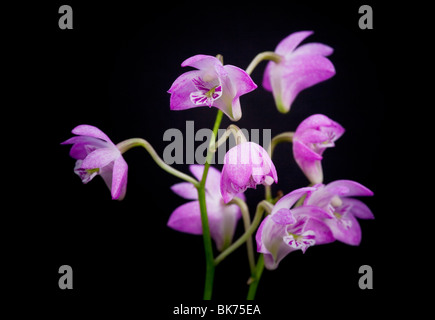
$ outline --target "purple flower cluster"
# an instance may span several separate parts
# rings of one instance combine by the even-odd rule
[[[371,211],[363,202],[353,197],[374,195],[371,190],[356,182],[345,179],[323,184],[322,158],[325,150],[335,146],[335,141],[343,135],[345,130],[341,125],[322,114],[314,114],[302,121],[292,135],[293,155],[295,161],[310,182],[310,187],[297,189],[280,198],[258,227],[256,234],[257,251],[263,254],[266,268],[275,270],[283,258],[293,251],[300,250],[304,253],[311,246],[330,243],[336,240],[351,245],[359,245],[361,241],[361,229],[357,219],[374,219]],[[277,170],[268,152],[256,143],[243,141],[228,151],[225,156],[222,171],[212,167],[208,168],[208,177],[205,183],[205,199],[210,230],[210,235],[220,252],[232,242],[238,221],[242,215],[240,207],[232,201],[236,196],[245,202],[245,190],[260,185],[269,186],[278,182]],[[182,110],[204,106],[218,108],[234,122],[243,116],[239,97],[258,88],[246,71],[231,65],[225,65],[216,57],[205,55],[196,55],[184,61],[180,66],[196,68],[179,76],[169,89],[171,110]],[[266,67],[262,83],[265,89],[272,92],[278,111],[287,113],[300,91],[333,77],[336,72],[332,63],[327,57],[332,54],[333,49],[321,43],[310,43],[299,46],[304,39],[311,35],[311,30],[291,34],[279,43]],[[111,191],[112,199],[122,200],[126,192],[128,167],[119,148],[98,128],[88,125],[79,125],[71,131],[75,135],[61,144],[72,144],[70,154],[76,161],[74,171],[81,179],[86,184],[97,175],[101,176]],[[190,201],[176,208],[171,215],[167,224],[170,228],[190,234],[202,234],[204,229],[202,225],[198,186],[189,180],[171,186],[173,192]],[[205,166],[192,164],[189,169],[198,182],[202,180]]]

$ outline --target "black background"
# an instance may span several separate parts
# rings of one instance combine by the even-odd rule
[[[395,224],[404,209],[394,205],[401,183],[391,182],[396,173],[389,159],[393,150],[391,128],[396,122],[397,106],[390,97],[397,89],[392,83],[395,68],[393,32],[395,15],[391,7],[374,2],[349,1],[345,3],[331,2],[294,1],[264,3],[188,2],[167,3],[103,2],[67,2],[73,9],[73,30],[60,30],[58,25],[60,1],[10,10],[24,13],[11,25],[21,32],[19,37],[11,34],[12,48],[20,47],[17,64],[11,83],[20,85],[10,109],[19,113],[4,118],[16,123],[13,158],[16,174],[12,188],[13,211],[9,216],[13,230],[10,266],[21,275],[13,278],[18,296],[27,295],[44,311],[61,310],[67,314],[90,307],[97,312],[120,310],[145,314],[156,310],[163,318],[181,303],[199,305],[201,301],[205,267],[201,237],[180,233],[165,227],[171,211],[186,201],[170,191],[169,187],[180,180],[160,170],[143,149],[132,149],[124,155],[129,167],[127,195],[124,201],[112,201],[108,190],[100,177],[85,186],[73,172],[74,162],[68,155],[69,147],[59,144],[71,136],[70,130],[80,124],[91,124],[101,129],[116,143],[132,137],[142,137],[149,141],[161,156],[168,142],[163,142],[163,133],[171,127],[185,132],[186,121],[194,121],[195,130],[212,127],[217,109],[199,108],[177,112],[169,110],[169,86],[185,70],[179,66],[183,60],[196,54],[223,55],[225,63],[245,68],[257,53],[274,49],[281,39],[295,31],[312,30],[316,33],[303,42],[322,42],[335,49],[331,58],[337,73],[334,77],[300,93],[288,114],[282,115],[277,111],[271,94],[261,87],[264,62],[253,72],[252,78],[260,88],[241,98],[243,117],[237,124],[241,128],[272,129],[272,135],[294,130],[303,119],[314,113],[322,113],[344,126],[347,132],[336,142],[336,147],[325,152],[323,164],[325,183],[340,179],[356,180],[374,191],[375,197],[363,199],[373,211],[376,220],[362,221],[362,244],[357,247],[336,243],[311,248],[304,255],[298,251],[286,257],[275,272],[265,270],[257,294],[257,302],[262,306],[264,319],[271,315],[290,315],[297,310],[307,311],[338,312],[349,305],[357,312],[372,312],[366,306],[381,306],[384,311],[390,311],[384,303],[394,294],[401,295],[405,281],[397,281],[397,273],[404,264],[398,261],[397,245],[392,240]],[[213,299],[229,303],[245,303],[249,273],[245,250],[243,246],[217,267]],[[294,162],[290,145],[280,145],[276,150],[274,158],[280,183],[272,189],[286,193],[309,184]],[[358,8],[364,4],[372,5],[374,15],[374,30],[360,30]],[[59,266],[71,265],[74,272],[74,290],[59,290]],[[361,290],[358,285],[360,265],[369,265],[373,268],[374,290]],[[263,187],[245,192],[252,213],[263,195]],[[225,115],[221,127],[226,128],[231,122]],[[177,165],[178,169],[188,173],[188,165]]]

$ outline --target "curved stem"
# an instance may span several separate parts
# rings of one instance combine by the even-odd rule
[[[248,291],[247,300],[254,300],[258,286],[260,280],[264,269],[264,256],[262,253],[259,257],[256,267],[256,271],[255,276],[254,274],[252,280],[250,283],[249,289]]]
[[[130,149],[134,147],[138,147],[139,146],[144,148],[150,155],[157,165],[165,171],[181,179],[191,183],[197,187],[199,186],[199,182],[197,180],[190,176],[170,166],[163,161],[149,142],[141,138],[131,138],[133,139],[128,139],[117,144],[116,146],[121,153],[123,153]]]
[[[251,224],[250,216],[248,207],[245,201],[244,202],[241,198],[235,197],[227,204],[235,204],[239,207],[241,211],[244,224],[245,231],[247,231],[249,228]],[[247,248],[248,258],[250,269],[252,276],[255,272],[255,263],[254,250],[252,236],[247,238],[246,243]]]
[[[278,63],[282,60],[282,56],[279,55],[271,51],[267,51],[260,53],[255,57],[254,58],[246,69],[246,73],[250,75],[260,62],[264,60],[270,60],[275,62]]]
[[[212,244],[209,226],[208,221],[207,211],[205,199],[205,187],[198,187],[198,197],[200,206],[201,218],[203,233],[203,240],[205,253],[206,265],[206,273],[203,300],[211,300],[213,287],[214,274],[215,268],[214,261]]]
[[[209,149],[212,153],[216,152],[220,145],[221,146],[228,139],[231,134],[233,135],[236,142],[236,144],[247,142],[247,140],[245,136],[239,127],[233,124],[232,124],[227,127],[227,128],[223,135],[219,138],[219,140],[212,144],[211,143]],[[211,140],[214,142],[214,139]]]
[[[213,135],[208,148],[206,161],[202,178],[197,186],[198,194],[198,199],[200,204],[201,224],[202,222],[203,240],[205,253],[206,267],[206,273],[203,300],[211,300],[214,280],[215,267],[212,244],[210,231],[209,227],[207,210],[205,198],[205,186],[208,172],[210,165],[210,159],[213,154],[210,148],[215,142],[215,138],[221,122],[223,114],[224,113],[219,109],[216,118],[213,129]]]
[[[279,134],[272,138],[271,142],[268,148],[268,153],[271,159],[276,146],[280,143],[287,142],[291,143],[293,142],[294,132],[284,132],[280,134]],[[266,185],[265,188],[265,199],[270,202],[272,203],[273,199],[270,185]]]
[[[218,265],[223,260],[230,254],[244,243],[251,236],[258,226],[261,220],[264,210],[270,212],[272,207],[271,204],[264,200],[257,205],[257,209],[252,223],[242,236],[229,247],[225,250],[217,257],[216,257],[214,261],[215,265]]]
[[[279,134],[272,138],[271,142],[268,149],[269,156],[272,158],[273,153],[276,146],[280,143],[286,142],[291,143],[293,142],[294,132],[284,132],[280,134]]]

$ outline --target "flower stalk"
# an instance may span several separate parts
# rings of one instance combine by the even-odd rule
[[[242,236],[237,240],[229,247],[218,256],[216,258],[214,261],[214,264],[217,265],[221,262],[230,254],[235,250],[241,246],[253,233],[257,228],[260,222],[263,215],[264,211],[270,212],[272,209],[272,205],[263,199],[257,206],[256,212],[254,216],[252,223]]]
[[[250,228],[251,224],[250,214],[249,213],[249,209],[245,201],[238,197],[234,197],[228,204],[235,204],[240,208],[244,225],[245,231],[246,231]],[[246,240],[247,252],[248,256],[248,260],[250,268],[251,274],[255,274],[255,266],[254,247],[253,245],[252,236],[249,236]]]
[[[143,147],[150,155],[157,165],[165,171],[183,180],[191,183],[197,187],[199,186],[199,182],[195,179],[188,175],[170,166],[163,161],[149,142],[144,139],[140,138],[131,138],[117,144],[116,146],[121,153],[123,153],[134,147]]]
[[[266,52],[259,53],[251,62],[247,68],[246,71],[247,74],[250,75],[260,62],[264,60],[269,60],[278,63],[282,60],[282,56],[271,51],[264,51]]]
[[[200,204],[201,222],[202,222],[203,236],[206,264],[206,273],[203,300],[211,300],[214,280],[215,267],[212,244],[209,225],[208,220],[206,203],[205,198],[205,185],[207,177],[208,172],[210,167],[210,162],[209,160],[213,154],[211,150],[211,145],[215,144],[215,139],[222,119],[223,113],[221,110],[218,110],[216,118],[213,129],[213,134],[207,153],[206,161],[202,178],[198,185],[196,186],[198,191],[198,199]]]

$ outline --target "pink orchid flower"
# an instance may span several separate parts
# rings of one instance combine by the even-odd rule
[[[328,212],[330,219],[325,220],[325,222],[333,233],[334,238],[344,243],[351,245],[359,245],[361,241],[361,228],[356,218],[363,219],[374,219],[373,213],[364,203],[356,199],[348,198],[354,196],[372,196],[373,192],[364,186],[356,182],[349,180],[338,180],[325,185],[322,184],[317,186],[317,190],[308,195],[304,202],[307,205],[314,205],[323,208]]]
[[[270,61],[265,70],[263,81],[263,85],[266,90],[272,91],[277,107],[280,112],[285,113],[289,111],[292,103],[300,92],[305,89],[330,78],[335,74],[335,69],[332,63],[325,57],[333,53],[332,47],[319,43],[309,43],[296,48],[302,41],[313,33],[312,31],[302,31],[291,34],[280,42],[274,52],[282,57],[281,61],[277,63]]]
[[[320,114],[316,114],[307,118],[299,124],[293,137],[293,154],[295,160],[301,169],[312,184],[323,183],[323,172],[321,164],[322,155],[326,148],[333,147],[335,142],[345,131],[341,125],[325,116]]]
[[[221,61],[215,57],[206,55],[196,55],[184,61],[181,65],[182,67],[189,66],[199,69],[184,73],[175,80],[168,92],[171,94],[170,101],[170,110],[183,110],[202,106],[215,107],[224,112],[231,120],[236,121],[240,119],[242,115],[239,97],[257,88],[257,86],[246,72],[239,68],[231,65],[223,65]]]
[[[316,206],[306,205],[290,209],[297,201],[303,195],[316,190],[315,186],[295,190],[281,198],[274,206],[270,215],[266,216],[256,233],[257,251],[264,254],[265,267],[270,270],[276,269],[282,259],[290,253],[296,250],[300,250],[304,253],[310,246],[329,243],[335,240],[328,226],[324,221],[331,218],[326,210]]]
[[[235,204],[225,205],[219,189],[219,182],[221,178],[221,173],[215,167],[210,167],[205,185],[206,191],[206,202],[211,238],[215,241],[217,249],[221,251],[225,246],[230,244],[232,240],[238,220],[242,217],[239,207]],[[182,197],[193,201],[184,204],[175,209],[171,215],[167,224],[171,228],[178,231],[198,235],[202,234],[202,224],[197,191],[193,184],[186,182],[174,184],[171,188],[173,192]],[[204,165],[191,165],[190,170],[197,179],[201,180],[204,169]],[[243,194],[236,195],[245,201],[245,198]]]
[[[237,194],[243,192],[248,188],[254,188],[255,190],[257,184],[270,185],[274,182],[277,183],[278,181],[277,173],[274,165],[267,152],[258,144],[251,142],[243,142],[230,149],[226,154],[224,158],[224,164],[220,184],[221,192],[223,198],[226,204]]]
[[[112,199],[122,200],[126,192],[128,166],[115,144],[110,140],[108,136],[99,129],[93,126],[87,125],[79,125],[72,130],[72,133],[78,135],[61,143],[64,144],[72,144],[70,152],[70,156],[77,160],[75,166],[74,171],[81,179],[85,184],[92,180],[95,176],[100,175],[103,179],[111,192]]]

